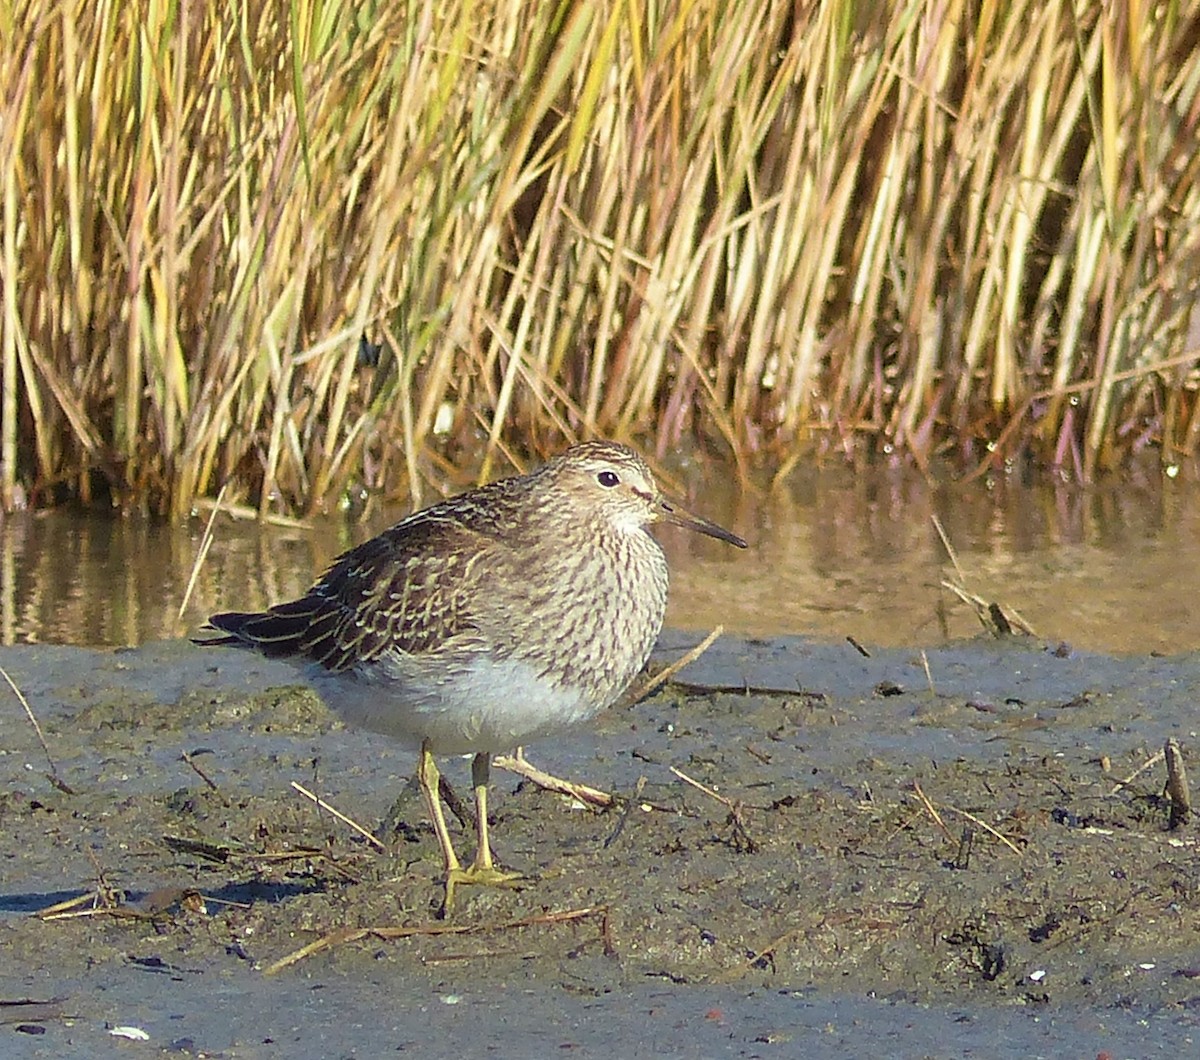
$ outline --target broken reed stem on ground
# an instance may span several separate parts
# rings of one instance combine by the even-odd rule
[[[607,906],[593,906],[578,909],[545,913],[494,924],[456,925],[440,923],[409,926],[382,926],[342,929],[325,934],[307,945],[275,961],[264,970],[264,974],[272,975],[308,957],[333,947],[371,937],[386,941],[420,936],[471,935],[517,930],[530,927],[562,924],[593,917],[600,917],[600,936],[606,956],[611,956],[616,952],[612,943]]]
[[[1176,828],[1186,823],[1191,813],[1190,791],[1181,747],[1175,738],[1169,738],[1164,745],[1164,756],[1168,774],[1165,790],[1171,804],[1169,827]]]
[[[59,777],[56,765],[49,750],[48,745],[40,725],[30,705],[22,692],[5,669],[0,666],[0,673],[22,706],[36,734],[46,758],[49,768],[48,778],[55,787],[66,794],[74,794],[73,790]]]
[[[578,782],[570,781],[550,774],[529,762],[525,756],[523,748],[518,747],[513,755],[498,755],[493,758],[493,765],[527,779],[542,789],[573,798],[583,804],[604,808],[611,806],[616,800],[615,795]]]
[[[632,794],[623,807],[615,826],[602,844],[602,849],[609,850],[623,832],[636,806],[646,808],[654,808],[640,801],[648,780],[645,775],[639,775]]]
[[[741,844],[746,853],[756,853],[759,849],[759,844],[750,834],[745,824],[742,803],[724,796],[681,771],[676,767],[672,766],[669,771],[678,778],[724,806],[728,811],[727,823],[733,828],[734,844]]]
[[[329,813],[357,833],[380,851],[386,850],[386,846],[368,830],[321,798],[310,791],[296,781],[292,781],[290,786],[301,795],[314,803],[322,810]]]
[[[702,656],[724,632],[724,625],[718,624],[704,639],[658,673],[631,692],[625,695],[618,704],[618,708],[627,707],[647,696],[668,681],[676,674]]]
[[[204,894],[193,887],[172,886],[157,889],[144,895],[136,907],[124,903],[123,897],[99,890],[80,895],[37,911],[33,915],[44,922],[105,917],[138,921],[160,922],[171,915],[173,908],[177,906],[188,912],[207,914],[207,903],[242,909],[252,908],[249,904],[219,898]],[[89,902],[93,903],[86,908],[78,908]]]
[[[949,811],[965,818],[980,827],[1006,846],[1019,857],[1022,853],[1019,847],[995,828],[979,817],[965,810],[946,804],[945,808]]]
[[[1160,750],[1152,755],[1141,765],[1125,778],[1119,781],[1110,792],[1110,797],[1118,794],[1144,772],[1164,759],[1166,750]]]
[[[201,779],[222,801],[224,805],[229,806],[231,801],[220,790],[215,782],[207,774],[187,751],[182,751],[179,759],[190,767]]]
[[[937,693],[930,666],[927,653],[925,649],[921,649],[920,656],[929,689],[931,696],[936,697]]]
[[[956,844],[960,843],[960,838],[956,838],[945,823],[935,804],[927,796],[918,781],[913,780],[913,791],[930,817],[950,842]],[[1022,853],[1020,848],[995,828],[976,815],[948,804],[942,804],[946,810],[959,815],[970,821],[987,832],[1020,857]]]
[[[714,800],[719,802],[728,809],[732,809],[734,804],[730,799],[720,794],[713,789],[694,779],[672,765],[669,771],[678,778]]]
[[[918,782],[914,780],[912,786],[915,794],[930,817],[950,842],[956,842],[955,838],[946,825],[930,799],[926,795]]]
[[[1137,777],[1160,762],[1165,762],[1167,777],[1162,790],[1170,805],[1169,828],[1174,829],[1186,823],[1191,815],[1190,788],[1186,772],[1183,751],[1178,741],[1173,737],[1166,740],[1162,749],[1152,755],[1127,777],[1116,784],[1109,794],[1115,796],[1131,785]]]

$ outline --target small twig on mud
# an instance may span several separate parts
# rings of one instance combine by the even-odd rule
[[[668,681],[677,673],[700,657],[724,632],[724,625],[717,625],[703,640],[644,683],[622,697],[618,704],[618,708],[637,702]]]
[[[94,851],[89,848],[86,852],[94,868],[96,879],[96,892],[98,900],[105,904],[112,905],[119,905],[124,897],[124,892],[109,884],[105,871]]]
[[[44,921],[85,917],[108,914],[121,907],[110,902],[111,897],[97,890],[94,890],[54,904],[34,912],[34,916]],[[78,907],[91,903],[85,910]]]
[[[990,602],[967,589],[962,584],[944,578],[940,583],[943,587],[949,590],[974,609],[979,620],[987,632],[996,637],[1006,636],[1018,632],[1037,637],[1038,635],[1031,625],[1012,607],[1002,608],[997,602]]]
[[[47,759],[50,771],[48,778],[55,787],[66,794],[72,795],[76,794],[58,775],[57,769],[40,726],[25,696],[4,668],[0,666],[0,674],[7,683],[23,707],[32,725]]]
[[[866,658],[871,658],[870,652],[855,638],[851,635],[847,635],[846,639],[849,644],[857,650],[859,654]]]
[[[891,841],[896,836],[910,828],[913,822],[925,812],[923,807],[915,810],[885,838],[884,843],[885,845]]]
[[[930,799],[926,796],[918,782],[914,780],[913,785],[914,792],[928,813],[942,832],[951,843],[956,843],[957,841],[948,828]]]
[[[69,999],[67,994],[41,999],[25,997],[18,1000],[0,999],[0,1024],[40,1024],[58,1020],[75,1020],[74,1007],[67,1009],[64,1004]]]
[[[670,772],[688,784],[725,806],[729,812],[728,823],[733,827],[735,844],[742,843],[746,853],[756,853],[759,849],[759,845],[750,835],[742,816],[742,804],[724,796],[672,766]]]
[[[692,786],[706,795],[721,803],[727,808],[732,809],[733,805],[730,799],[720,794],[713,789],[692,778],[677,768],[672,766],[670,772],[686,783]]]
[[[913,790],[925,809],[949,841],[957,846],[961,846],[961,837],[955,837],[945,823],[934,804],[924,792],[919,783],[913,780]],[[988,823],[972,813],[947,804],[944,808],[967,819],[1000,841],[1020,856],[1022,852],[1013,842]]]
[[[1114,796],[1120,793],[1124,788],[1128,786],[1142,773],[1164,759],[1164,751],[1158,751],[1127,777],[1123,780],[1119,781],[1110,793],[1110,796]]]
[[[225,806],[231,805],[230,801],[219,789],[217,785],[195,761],[191,755],[186,751],[181,752],[180,760],[189,766],[206,784],[211,790],[219,796]]]
[[[68,903],[58,903],[60,905],[37,911],[34,915],[39,919],[45,922],[61,920],[107,917],[145,921],[163,920],[164,914],[146,912],[125,906],[94,906],[83,909],[63,909]],[[94,895],[89,894],[70,901],[77,905],[92,899]]]
[[[340,929],[322,936],[311,943],[279,959],[266,968],[264,974],[272,975],[310,956],[335,946],[371,937],[385,941],[419,936],[470,935],[571,922],[595,916],[600,917],[600,934],[606,957],[614,953],[609,925],[607,906],[593,906],[578,909],[546,913],[495,924],[470,924],[456,925],[440,923],[400,927],[390,926]]]
[[[238,860],[245,863],[253,863],[259,865],[274,865],[302,859],[310,859],[321,862],[342,879],[357,884],[362,882],[362,876],[353,872],[328,852],[317,848],[303,847],[289,851],[240,854]]]
[[[1023,853],[1013,842],[985,821],[969,812],[947,804],[946,809],[969,820],[983,829],[1008,847],[1019,856]]]
[[[93,866],[96,880],[94,890],[37,911],[33,914],[43,920],[75,918],[107,914],[118,915],[134,915],[124,906],[125,892],[109,885],[104,870],[95,854],[91,849],[85,850]],[[90,907],[82,910],[77,908],[91,902]]]
[[[444,774],[439,774],[438,793],[442,800],[464,829],[474,830],[476,823],[476,816],[474,810],[466,805],[459,796]]]
[[[251,905],[204,895],[192,886],[165,886],[145,894],[135,906],[114,899],[107,904],[97,904],[106,901],[106,895],[97,892],[81,895],[38,911],[34,915],[43,922],[102,917],[140,921],[160,922],[170,918],[176,908],[191,913],[208,914],[207,902],[248,910]],[[93,902],[86,908],[78,907]]]
[[[213,525],[217,516],[221,509],[222,502],[228,482],[221,486],[206,524],[180,607],[177,614],[177,621],[181,621],[191,598],[199,573],[214,540]]]
[[[320,808],[328,812],[356,832],[374,846],[381,851],[386,850],[386,846],[366,829],[328,803],[305,788],[296,781],[292,781],[290,786],[300,794],[313,802]]]
[[[492,949],[475,952],[455,953],[433,956],[422,956],[420,960],[422,965],[427,968],[437,967],[442,965],[467,963],[505,958],[521,961],[535,961],[544,956],[540,950]]]
[[[635,807],[641,805],[641,796],[648,780],[644,775],[639,777],[636,783],[632,797],[626,801],[625,805],[616,825],[602,845],[602,849],[608,850],[623,831]]]
[[[923,648],[920,652],[920,656],[931,695],[935,697],[937,694],[926,651]]]
[[[739,977],[748,968],[761,967],[765,968],[773,964],[776,951],[787,942],[804,934],[806,929],[801,928],[789,931],[771,941],[768,945],[759,950],[749,952],[744,965],[730,970],[725,976],[720,977],[717,981],[726,981]]]
[[[164,843],[172,852],[198,858],[218,864],[251,864],[257,867],[266,866],[301,860],[314,860],[324,862],[337,874],[353,882],[360,882],[359,877],[338,863],[327,850],[306,846],[293,846],[286,851],[256,852],[235,849],[229,845],[167,834],[162,837]]]
[[[217,864],[229,863],[235,856],[235,851],[230,845],[168,834],[163,834],[162,841],[173,853],[189,855]]]
[[[1169,737],[1164,746],[1164,754],[1168,775],[1165,789],[1171,803],[1170,812],[1169,827],[1173,829],[1186,823],[1191,812],[1190,792],[1181,748],[1177,740]]]
[[[970,826],[965,826],[961,835],[958,850],[950,863],[955,869],[964,870],[969,868],[971,855],[974,845],[975,832]]]
[[[583,804],[604,808],[610,807],[616,798],[610,793],[579,783],[563,779],[550,774],[533,765],[525,758],[523,748],[518,748],[514,756],[498,755],[493,758],[493,764],[497,767],[524,777],[545,790],[573,797]]]

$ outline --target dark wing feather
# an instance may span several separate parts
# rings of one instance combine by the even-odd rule
[[[477,509],[459,511],[450,502],[415,514],[340,557],[303,597],[254,613],[224,613],[211,616],[208,626],[227,635],[202,641],[207,644],[250,646],[274,658],[307,658],[334,672],[374,659],[390,648],[417,655],[431,651],[473,629],[469,606],[474,579],[495,538],[477,517]]]

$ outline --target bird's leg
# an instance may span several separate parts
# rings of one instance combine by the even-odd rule
[[[428,741],[423,741],[418,764],[417,778],[442,852],[446,874],[448,879],[452,873],[462,873],[461,865],[453,848],[439,796],[439,786],[440,774],[429,747]]]
[[[491,753],[481,752],[474,756],[472,767],[472,777],[476,806],[477,848],[474,860],[468,869],[452,868],[447,871],[445,910],[450,910],[455,886],[459,884],[485,886],[511,886],[522,877],[519,873],[506,872],[496,868],[490,848],[487,808],[487,789],[490,772]]]
[[[480,882],[502,882],[517,878],[519,874],[498,872],[495,868],[490,847],[489,828],[487,810],[487,795],[490,772],[491,757],[489,753],[479,753],[473,758],[472,775],[476,806],[477,826],[477,850],[471,871],[480,878]]]
[[[477,828],[477,844],[476,853],[472,868],[478,873],[486,873],[494,871],[494,864],[490,848],[489,827],[487,812],[487,790],[490,777],[490,767],[491,757],[489,753],[479,753],[474,756],[472,767],[472,780],[476,806]]]

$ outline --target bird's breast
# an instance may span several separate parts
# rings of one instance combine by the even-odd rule
[[[505,638],[514,656],[534,667],[556,686],[579,690],[599,711],[615,701],[644,667],[661,629],[667,601],[668,569],[659,545],[645,533],[611,543],[607,549],[561,555],[556,579],[528,577],[515,595],[510,615],[512,636]]]

